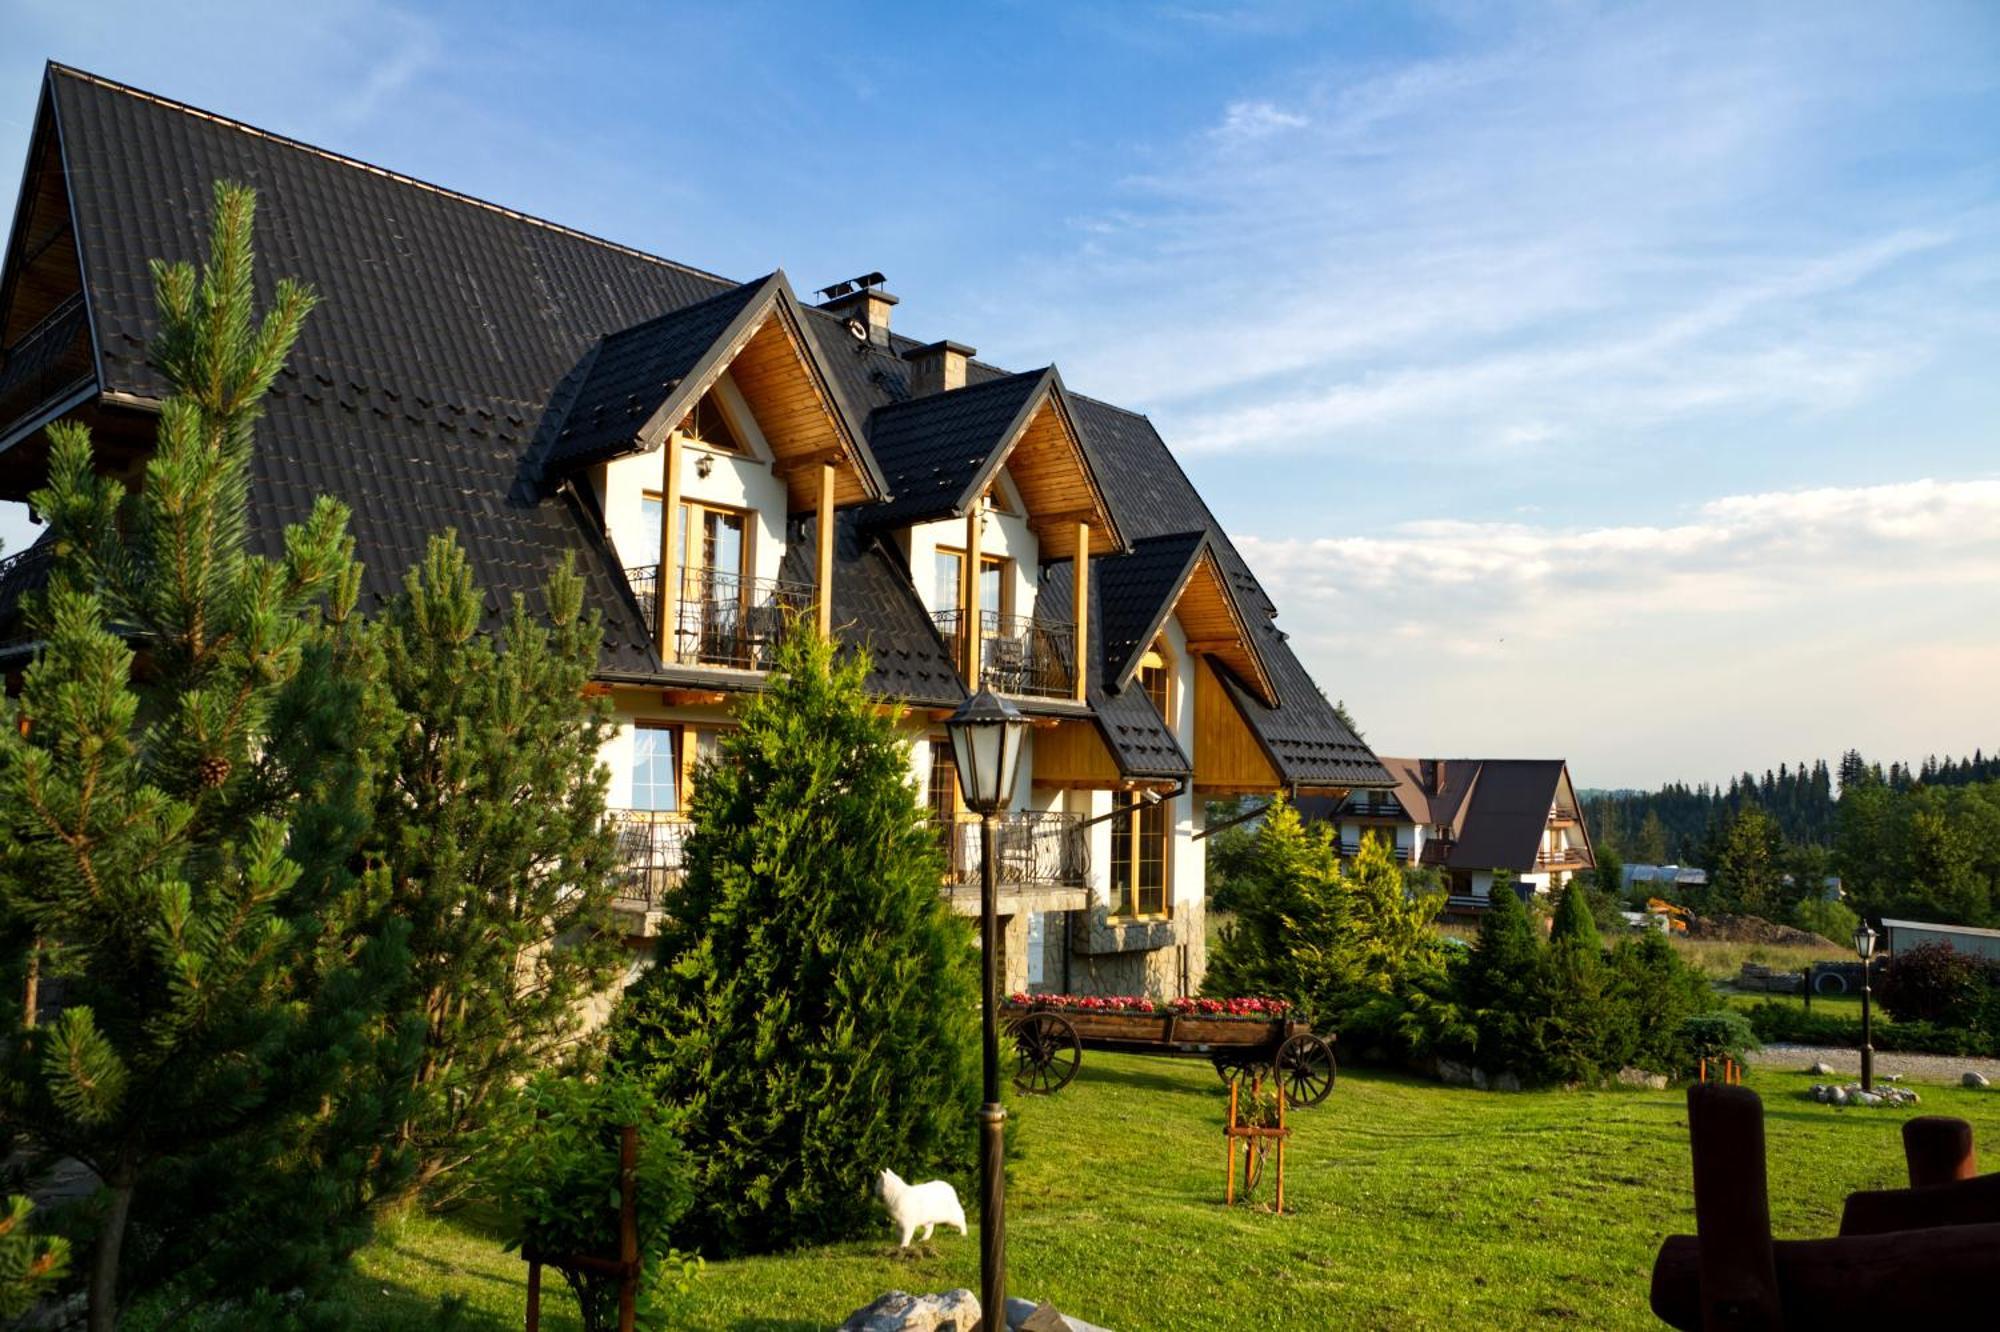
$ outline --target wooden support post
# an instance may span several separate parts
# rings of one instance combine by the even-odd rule
[[[526,1332],[539,1332],[542,1265],[538,1258],[530,1258],[529,1265],[525,1322]]]
[[[1235,1170],[1234,1159],[1236,1141],[1233,1132],[1237,1119],[1238,1085],[1236,1080],[1232,1079],[1230,1085],[1230,1100],[1228,1120],[1228,1127],[1225,1132],[1225,1156],[1227,1176],[1225,1204],[1233,1206]]]
[[[983,615],[979,600],[980,582],[980,543],[984,496],[975,499],[966,517],[966,551],[963,573],[963,621],[962,628],[965,678],[968,690],[976,692],[980,686]]]
[[[638,1151],[638,1136],[636,1125],[625,1125],[621,1131],[620,1168],[619,1260],[622,1270],[619,1304],[619,1332],[636,1332],[636,1297],[639,1280],[639,1258],[636,1231],[636,1175]]]
[[[834,463],[830,460],[821,464],[817,516],[816,604],[817,608],[817,628],[821,638],[830,638],[832,629],[832,590],[835,523],[834,498],[836,473]]]
[[[656,587],[656,605],[661,660],[669,664],[677,660],[676,629],[681,591],[677,566],[681,471],[681,437],[677,428],[669,432],[663,449],[661,546]]]
[[[1080,520],[1076,525],[1076,550],[1073,560],[1074,652],[1074,699],[1079,702],[1086,701],[1089,656],[1088,623],[1089,560],[1089,523]]]

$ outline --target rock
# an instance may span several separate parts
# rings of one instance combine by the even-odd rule
[[[1849,1098],[1853,1103],[1865,1106],[1873,1106],[1881,1103],[1884,1099],[1881,1095],[1871,1092],[1864,1091],[1855,1093]]]
[[[1503,1072],[1490,1079],[1493,1089],[1505,1092],[1518,1092],[1522,1090],[1522,1085],[1518,1076],[1512,1072]]]
[[[1439,1080],[1445,1084],[1465,1086],[1475,1085],[1475,1075],[1479,1072],[1470,1065],[1451,1060],[1441,1058],[1436,1061],[1436,1074]]]
[[[891,1291],[864,1308],[856,1311],[841,1325],[840,1332],[970,1332],[981,1316],[977,1296],[970,1289],[961,1288],[941,1294],[914,1296],[904,1291]]]
[[[1048,1304],[1037,1305],[1025,1299],[1010,1297],[1007,1301],[1009,1332],[1106,1332],[1108,1330],[1061,1314]]]
[[[1827,1077],[1836,1075],[1836,1070],[1830,1065],[1823,1061],[1813,1063],[1806,1071],[1810,1075]]]
[[[1669,1085],[1666,1075],[1651,1072],[1630,1066],[1619,1069],[1616,1080],[1622,1085],[1643,1087],[1655,1090],[1663,1090]]]
[[[1848,1100],[1848,1093],[1844,1087],[1834,1087],[1830,1089],[1829,1102],[1836,1105],[1845,1105]]]
[[[1904,1075],[1900,1073],[1889,1073],[1883,1075],[1882,1080],[1891,1083],[1900,1083],[1903,1079]]]
[[[1961,1085],[1968,1088],[1987,1088],[1990,1084],[1990,1080],[1985,1076],[1975,1071],[1966,1071],[1961,1078]]]

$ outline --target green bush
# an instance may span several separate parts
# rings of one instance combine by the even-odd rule
[[[640,1297],[649,1325],[660,1325],[691,1281],[697,1262],[668,1247],[672,1229],[692,1200],[691,1171],[668,1109],[636,1081],[619,1077],[587,1078],[551,1071],[529,1080],[512,1106],[492,1119],[473,1166],[479,1190],[496,1206],[507,1229],[509,1249],[520,1248],[550,1261],[573,1255],[617,1257],[621,1195],[619,1180],[622,1129],[628,1125],[638,1128],[638,1159],[635,1178],[635,1219],[642,1270]],[[618,1278],[558,1265],[578,1301],[587,1332],[617,1326]]]
[[[1267,997],[1287,999],[1322,1029],[1339,1034],[1344,1054],[1397,1061],[1426,1053],[1456,1021],[1445,947],[1431,926],[1442,899],[1413,893],[1383,841],[1369,837],[1349,866],[1341,865],[1329,823],[1303,824],[1296,811],[1281,800],[1270,806],[1254,837],[1237,858],[1232,879],[1236,918],[1223,929],[1204,979],[1204,993],[1218,997]]]
[[[1992,982],[1992,967],[1981,958],[1955,950],[1947,943],[1933,941],[1897,953],[1883,969],[1878,991],[1884,1008],[1897,1021],[1919,1021],[1948,1026],[1971,1027]]]
[[[764,691],[749,698],[695,787],[684,884],[668,896],[655,966],[627,994],[612,1025],[613,1056],[688,1115],[681,1123],[697,1168],[698,1193],[687,1234],[708,1254],[733,1254],[855,1237],[881,1224],[874,1178],[885,1167],[916,1180],[940,1174],[970,1184],[980,1075],[977,957],[969,929],[939,893],[942,854],[908,777],[908,753],[898,717],[880,710],[864,689],[868,663],[859,653],[836,661],[829,646],[803,627],[783,642]]]
[[[1748,1020],[1762,1042],[1858,1048],[1863,1040],[1860,1019],[1817,1011],[1809,1012],[1798,1005],[1767,1000],[1748,1010]],[[1872,1023],[1871,1042],[1876,1050],[1955,1056],[1991,1056],[2000,1054],[2000,1041],[1978,1029],[1886,1020]]]
[[[1843,903],[1818,897],[1805,897],[1794,906],[1792,916],[1797,926],[1830,941],[1844,945],[1849,941],[1859,924],[1859,917]]]
[[[1749,1020],[1736,1010],[1724,1008],[1687,1016],[1679,1026],[1680,1038],[1689,1056],[1696,1060],[1712,1061],[1726,1057],[1740,1062],[1746,1054],[1760,1047],[1760,1041]]]

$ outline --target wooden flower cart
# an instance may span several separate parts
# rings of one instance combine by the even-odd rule
[[[1018,998],[1003,1005],[1003,1020],[1016,1046],[1015,1086],[1025,1093],[1053,1094],[1074,1078],[1085,1048],[1125,1053],[1158,1054],[1208,1059],[1226,1082],[1233,1083],[1255,1071],[1268,1071],[1292,1107],[1320,1105],[1332,1091],[1337,1073],[1331,1037],[1315,1034],[1306,1022],[1284,1015],[1239,1015],[1178,1011],[1163,1005],[1152,1011],[1085,1007],[1039,999],[1023,1002]]]

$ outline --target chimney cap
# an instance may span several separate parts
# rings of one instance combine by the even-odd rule
[[[877,270],[818,289],[822,305],[831,306],[851,299],[859,295],[864,295],[893,304],[898,303],[898,298],[881,288],[886,279],[885,275]]]
[[[977,354],[976,348],[951,340],[941,340],[909,349],[902,353],[902,358],[906,360],[914,360],[941,353],[950,353],[969,358]]]

